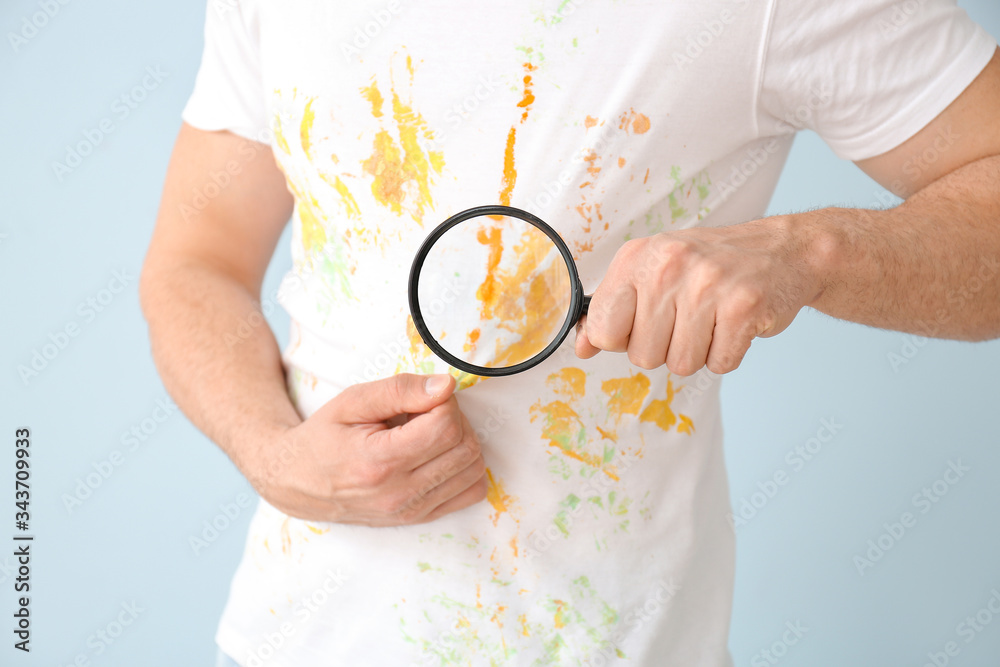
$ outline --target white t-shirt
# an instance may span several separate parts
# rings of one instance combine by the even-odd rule
[[[227,130],[270,144],[296,198],[291,252],[294,266],[279,295],[294,323],[285,357],[293,401],[306,416],[351,384],[399,373],[448,370],[417,338],[407,315],[407,276],[415,251],[430,230],[450,215],[473,205],[505,203],[535,212],[562,234],[577,261],[584,288],[591,294],[624,240],[699,225],[724,225],[758,218],[765,210],[797,128],[813,128],[843,158],[857,160],[886,152],[913,135],[956,98],[986,65],[997,44],[952,3],[942,0],[894,4],[887,0],[779,0],[761,1],[519,0],[478,5],[453,0],[318,2],[212,0],[209,4],[204,59],[183,119],[202,130]],[[459,404],[480,436],[489,472],[488,500],[427,525],[389,529],[314,523],[291,519],[261,501],[216,639],[242,665],[604,665],[715,667],[731,664],[727,648],[733,577],[734,539],[722,450],[717,381],[704,375],[684,379],[632,366],[624,354],[603,353],[585,362],[572,355],[572,336],[552,358],[521,376],[479,380],[460,374]]]

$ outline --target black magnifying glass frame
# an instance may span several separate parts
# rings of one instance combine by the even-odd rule
[[[440,358],[455,368],[477,376],[492,377],[511,375],[530,369],[545,360],[560,346],[581,317],[588,312],[591,297],[584,294],[577,267],[570,251],[565,242],[553,228],[536,216],[518,208],[501,205],[485,205],[464,210],[448,218],[434,229],[422,243],[416,254],[410,270],[408,285],[408,297],[410,312],[414,325],[424,343]],[[559,251],[569,273],[569,280],[572,287],[571,301],[567,317],[555,338],[541,351],[529,359],[509,367],[491,368],[469,363],[452,355],[432,335],[425,322],[419,305],[418,286],[420,273],[425,260],[434,244],[449,230],[459,224],[473,218],[491,215],[507,216],[527,222],[543,232],[553,243]]]

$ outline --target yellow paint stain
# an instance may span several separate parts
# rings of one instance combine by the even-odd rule
[[[275,140],[275,143],[280,150],[286,154],[290,155],[291,151],[284,133],[280,115],[276,114],[273,119],[273,132]]]
[[[362,162],[362,170],[373,177],[371,188],[374,199],[397,215],[401,215],[405,209],[416,222],[421,223],[425,210],[434,207],[431,191],[432,175],[441,173],[445,164],[443,154],[437,151],[425,151],[420,144],[421,137],[426,140],[432,140],[434,135],[422,116],[401,100],[395,89],[392,94],[393,119],[399,144],[385,127],[374,136],[372,154]],[[370,87],[361,90],[373,105],[373,115],[381,115],[382,99],[374,81]]]
[[[291,548],[291,537],[289,527],[290,518],[286,518],[282,523],[280,530],[282,545],[282,552],[289,555]]]
[[[607,476],[616,481],[620,481],[618,474],[617,467],[609,465],[602,470]]]
[[[302,119],[300,125],[300,139],[303,150],[308,160],[313,160],[312,150],[313,146],[311,134],[315,118],[315,113],[311,107],[316,98],[310,98],[304,107]]]
[[[476,586],[476,607],[480,609],[484,607],[483,606],[481,600],[481,584],[477,583]]]
[[[608,405],[609,411],[618,420],[625,414],[638,415],[640,407],[649,392],[650,382],[649,378],[641,372],[630,377],[610,379],[602,383],[602,389],[610,398]]]
[[[496,526],[500,515],[509,511],[510,503],[515,499],[506,493],[501,480],[495,479],[491,470],[487,467],[486,471],[488,479],[488,484],[487,499],[490,504],[496,511],[492,518],[494,526]]]
[[[300,194],[296,199],[296,211],[298,215],[301,229],[301,238],[304,249],[308,252],[320,249],[326,243],[327,238],[324,226],[321,220],[323,216],[319,204],[311,194],[305,195]]]
[[[356,200],[346,185],[339,176],[329,174],[323,171],[318,171],[322,180],[334,188],[338,194],[344,209],[346,215],[350,218],[360,218],[360,209]]]
[[[320,535],[329,532],[330,529],[323,529],[313,525],[309,523],[305,523],[306,527],[315,534]]]
[[[370,86],[360,88],[363,97],[372,105],[372,115],[376,118],[381,118],[383,115],[382,107],[384,99],[379,90],[376,82],[373,80]]]
[[[518,555],[519,551],[517,541],[517,537],[515,536],[510,540],[509,544],[512,550],[515,559]]]
[[[459,619],[457,623],[457,627],[470,627],[471,625],[470,621],[463,615],[459,614]]]
[[[566,367],[555,373],[549,375],[545,382],[555,394],[566,397],[568,400],[573,401],[584,396],[585,392],[586,375],[583,370],[575,367]]]
[[[675,413],[671,410],[669,401],[659,399],[651,401],[647,407],[642,412],[639,418],[641,422],[653,422],[663,430],[667,431],[676,423],[677,419]]]
[[[688,416],[683,414],[679,414],[680,423],[677,428],[679,433],[684,433],[689,435],[693,434],[695,428],[692,419]]]
[[[567,619],[565,614],[567,605],[568,604],[560,600],[554,600],[557,608],[554,617],[554,623],[556,630],[565,627]]]
[[[520,625],[520,635],[527,637],[531,636],[529,628],[527,622],[526,614],[522,614],[517,617],[517,619]]]

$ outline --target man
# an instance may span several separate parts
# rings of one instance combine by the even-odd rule
[[[993,279],[957,301],[953,295],[1000,255],[1000,62],[995,41],[946,0],[929,0],[903,9],[886,1],[516,2],[477,7],[455,2],[210,2],[203,62],[175,149],[140,289],[163,382],[188,416],[229,455],[262,496],[216,639],[226,659],[242,665],[607,664],[717,666],[732,664],[726,647],[732,591],[733,539],[721,445],[717,385],[696,391],[685,378],[704,368],[722,374],[737,368],[754,337],[780,334],[803,306],[869,325],[970,341],[1000,336],[1000,288]],[[568,242],[593,303],[574,340],[541,365],[519,376],[482,380],[450,370],[421,344],[408,317],[405,280],[415,251],[432,226],[461,209],[485,203],[511,204],[540,214]],[[828,209],[761,219],[796,130],[812,128],[837,152],[907,201],[891,210]],[[290,343],[282,356],[259,312],[262,275],[290,215],[293,267],[278,297],[293,319]]]

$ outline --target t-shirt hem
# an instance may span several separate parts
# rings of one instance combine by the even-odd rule
[[[235,124],[231,121],[213,121],[200,116],[200,114],[190,112],[186,107],[181,115],[182,120],[187,124],[197,129],[205,131],[228,131],[243,138],[265,144],[270,144],[271,129],[267,127],[262,127],[249,122],[245,124]]]
[[[997,47],[996,41],[983,29],[977,26],[975,35],[961,52],[934,80],[917,98],[879,125],[862,134],[843,141],[826,138],[826,142],[839,158],[856,161],[883,154],[900,145],[923,129],[961,94],[983,70],[990,61]]]

